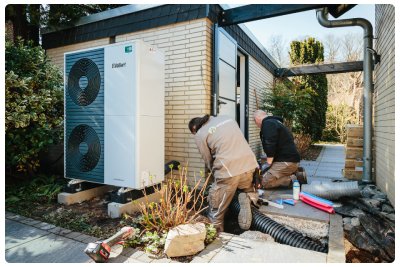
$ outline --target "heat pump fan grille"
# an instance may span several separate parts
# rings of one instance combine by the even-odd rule
[[[100,72],[96,64],[91,60],[86,58],[82,58],[77,61],[72,67],[69,73],[68,78],[68,91],[69,95],[74,103],[80,106],[86,106],[92,103],[96,98],[99,92],[101,84],[101,77]]]
[[[100,140],[95,130],[91,127],[85,124],[81,124],[74,128],[71,133],[68,140],[67,156],[73,166],[82,172],[88,172],[94,169],[99,161],[101,154],[101,145]]]

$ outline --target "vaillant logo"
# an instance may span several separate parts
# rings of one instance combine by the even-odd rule
[[[114,63],[112,64],[112,68],[121,68],[126,66],[126,62],[122,63]]]

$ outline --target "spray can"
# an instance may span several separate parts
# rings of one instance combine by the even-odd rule
[[[300,186],[299,182],[297,181],[299,180],[295,180],[293,183],[293,199],[295,200],[299,200]]]

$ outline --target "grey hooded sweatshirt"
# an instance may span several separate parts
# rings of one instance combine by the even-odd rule
[[[195,142],[207,166],[212,172],[215,178],[226,178],[236,176],[246,172],[255,170],[258,166],[255,156],[239,128],[236,121],[227,116],[220,116],[216,117],[210,116],[210,118],[198,131],[195,135]]]

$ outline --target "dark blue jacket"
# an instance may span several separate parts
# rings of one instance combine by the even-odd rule
[[[264,152],[266,153],[267,157],[273,157],[275,162],[300,162],[300,156],[295,145],[293,136],[287,127],[283,125],[283,120],[281,117],[273,116],[269,116],[263,119],[261,127],[260,136],[262,143]]]

